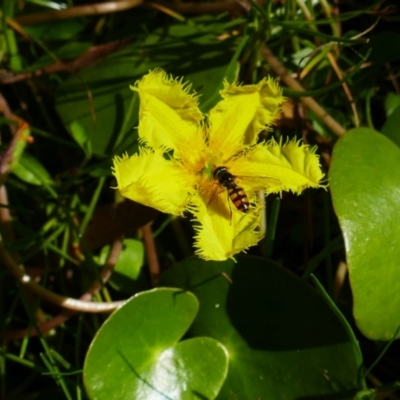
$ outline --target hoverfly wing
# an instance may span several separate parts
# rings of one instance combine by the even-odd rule
[[[228,194],[226,189],[217,184],[216,185],[211,194],[210,192],[209,198],[206,204],[207,206],[207,211],[210,216],[217,214],[229,218],[230,212],[228,205],[228,201],[229,199]]]
[[[278,179],[277,179],[270,177],[245,176],[239,175],[241,176],[235,176],[241,185],[245,187],[247,186],[251,186],[253,190],[253,191],[264,190],[268,191],[269,188],[278,188],[282,186],[282,182]]]

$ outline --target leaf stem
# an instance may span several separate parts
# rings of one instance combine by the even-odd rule
[[[377,358],[365,372],[364,375],[364,379],[369,375],[372,370],[378,363],[384,355],[393,342],[397,337],[397,336],[400,331],[400,326],[399,324],[391,339],[390,340],[385,346]]]
[[[341,235],[339,235],[328,243],[320,253],[316,255],[313,259],[309,261],[307,267],[302,276],[302,280],[307,280],[321,262],[334,251],[343,247],[343,239]]]
[[[265,241],[265,257],[269,259],[272,255],[276,229],[279,212],[280,206],[280,198],[276,197],[273,202],[270,215],[269,222],[267,229]]]
[[[159,280],[160,272],[160,268],[156,249],[154,239],[151,228],[151,223],[149,223],[140,228],[143,235],[143,239],[146,251],[147,259],[149,267],[150,278],[152,283],[153,287],[157,285]]]
[[[336,305],[327,293],[324,288],[318,280],[315,275],[311,274],[310,277],[312,281],[316,287],[318,291],[341,323],[349,338],[352,345],[353,350],[357,366],[358,366],[358,374],[357,378],[359,387],[363,390],[366,390],[367,388],[363,372],[363,359],[361,350],[357,339],[349,323],[337,307]]]
[[[106,177],[101,177],[96,188],[90,203],[87,211],[80,227],[80,232],[82,235],[85,231],[89,222],[92,217],[94,210],[96,206],[102,189],[105,182]]]

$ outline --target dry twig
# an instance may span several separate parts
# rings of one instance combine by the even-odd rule
[[[157,255],[157,251],[155,245],[154,239],[151,228],[151,224],[149,223],[141,228],[144,243],[149,267],[150,277],[153,286],[157,286],[160,274],[160,268]]]
[[[279,60],[275,56],[270,49],[266,46],[264,46],[261,51],[262,56],[275,72],[288,87],[294,90],[301,91],[305,91],[305,90],[296,79],[294,79]],[[346,131],[344,127],[342,126],[330,115],[311,97],[306,96],[299,99],[306,105],[332,132],[338,136],[342,136]]]

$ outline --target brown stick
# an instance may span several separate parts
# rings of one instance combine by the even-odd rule
[[[149,267],[150,277],[153,286],[157,286],[160,274],[160,268],[158,260],[157,253],[151,228],[151,224],[148,223],[141,228],[144,243]]]
[[[111,277],[115,266],[118,261],[121,252],[123,248],[123,236],[114,240],[109,253],[108,258],[102,269],[100,273],[100,279],[93,282],[85,294],[80,297],[81,300],[89,301],[92,299],[93,295],[98,293],[104,286],[104,285]]]
[[[8,196],[6,188],[3,184],[0,187],[0,205],[1,203],[0,212],[0,222],[2,223],[4,235],[9,242],[10,240],[10,242],[14,240],[14,234],[11,223],[12,219],[11,217],[10,210],[8,207]]]
[[[121,0],[117,1],[114,1],[102,3],[97,3],[72,7],[62,10],[56,10],[31,14],[17,17],[13,20],[21,25],[29,25],[38,24],[79,17],[113,13],[126,10],[142,4],[144,0]]]
[[[0,111],[5,117],[6,118],[11,120],[13,118],[13,114],[14,115],[9,107],[8,103],[0,91]],[[9,127],[13,135],[15,135],[16,130],[17,132],[17,127],[13,125],[10,125]]]
[[[8,19],[7,23],[13,27],[13,21],[20,25],[30,25],[43,23],[85,16],[99,15],[118,12],[142,5],[147,5],[143,0],[121,0],[109,2],[78,6],[71,7],[64,10],[56,10],[19,16],[12,20]],[[230,0],[225,2],[201,3],[192,2],[188,3],[170,3],[164,2],[159,5],[182,14],[193,14],[216,13],[227,11],[234,11],[239,12],[243,8],[235,1]]]
[[[94,295],[98,293],[110,277],[118,259],[123,246],[122,237],[121,237],[112,244],[108,258],[100,274],[101,283],[98,281],[93,282],[87,291],[78,299],[87,302],[91,301]],[[65,309],[59,314],[47,321],[38,324],[39,331],[43,334],[59,326],[64,323],[72,317],[77,314],[78,311],[74,310],[67,310]],[[0,332],[0,338],[8,340],[23,339],[28,333],[28,329],[20,329],[16,330]],[[39,332],[34,328],[29,331],[29,337],[37,336]]]
[[[23,272],[22,266],[18,266],[4,246],[4,244],[0,239],[0,259],[9,271],[20,284],[31,292],[43,299],[64,308],[72,310],[94,313],[111,312],[126,302],[124,301],[119,301],[107,303],[88,303],[88,302],[60,295],[53,292],[32,281],[31,277]]]
[[[299,91],[305,91],[298,81],[292,77],[283,65],[275,56],[267,46],[264,46],[261,51],[262,56],[275,72],[289,88]],[[338,136],[342,136],[346,131],[344,127],[342,126],[333,118],[311,97],[300,97],[300,100],[329,128],[332,132]]]
[[[207,2],[203,3],[197,2],[164,2],[160,3],[160,5],[182,14],[212,14],[224,12],[239,12],[244,10],[237,0],[227,0],[229,1],[211,2]]]
[[[360,124],[357,108],[355,103],[350,89],[347,83],[348,82],[343,82],[342,85],[344,91],[349,101],[354,117],[354,123],[357,128]],[[339,80],[343,80],[343,75],[337,63],[335,58],[331,52],[328,52],[327,55],[329,61],[337,76]]]
[[[72,74],[77,74],[82,69],[87,68],[106,57],[111,53],[121,48],[127,44],[130,40],[120,40],[94,46],[93,46],[83,53],[71,61],[58,61],[47,66],[41,69],[16,74],[10,73],[0,75],[0,84],[10,84],[29,79],[56,72],[66,72]]]
[[[14,232],[12,226],[12,218],[9,207],[8,194],[4,183],[10,171],[10,167],[13,161],[14,155],[13,153],[18,140],[24,139],[21,134],[24,130],[28,128],[28,124],[24,120],[12,113],[7,101],[0,92],[0,112],[3,113],[6,118],[17,122],[18,128],[15,126],[10,124],[10,129],[13,135],[10,143],[7,148],[0,157],[0,203],[2,206],[0,209],[0,223],[2,224],[4,237],[7,241],[12,242],[14,239]],[[35,311],[35,317],[37,321],[42,322],[46,320],[46,314],[38,307]],[[30,305],[34,305],[34,298],[30,292],[25,293],[28,302]]]

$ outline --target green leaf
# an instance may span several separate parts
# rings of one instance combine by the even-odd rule
[[[373,389],[366,389],[368,390],[363,390],[357,393],[354,400],[374,400],[376,397],[376,391]]]
[[[310,55],[313,54],[314,49],[310,46],[311,47],[305,47],[291,55],[291,60],[293,64],[297,66],[297,68],[304,68],[310,60]]]
[[[230,260],[223,262],[207,262],[197,259],[189,259],[170,268],[161,278],[161,285],[172,285],[191,290],[199,299],[200,311],[188,333],[192,336],[210,336],[221,342],[228,349],[230,356],[229,373],[218,399],[267,399],[334,398],[333,394],[341,392],[343,398],[356,392],[358,367],[351,340],[339,320],[317,292],[304,282],[279,266],[262,258],[238,256],[236,262]]]
[[[387,120],[382,128],[382,133],[400,147],[400,106],[393,111]]]
[[[132,294],[137,292],[146,286],[146,281],[145,276],[141,274],[144,260],[144,247],[141,241],[133,239],[124,239],[124,247],[113,270],[113,274],[110,280],[110,283],[113,288],[119,291]],[[110,246],[104,246],[100,253],[100,263],[103,264],[105,263],[110,250]]]
[[[194,319],[198,310],[198,302],[193,294],[170,288],[160,288],[138,294],[111,315],[99,330],[88,351],[84,366],[84,376],[85,386],[90,398],[99,400],[106,399],[150,399],[154,400],[177,399],[182,400],[215,399],[227,375],[227,353],[224,347],[215,340],[208,338],[196,338],[177,343]]]
[[[91,155],[91,142],[88,136],[85,128],[81,123],[77,121],[73,121],[70,125],[70,131],[72,136],[76,142],[82,149],[85,153],[85,154],[88,159]]]
[[[197,81],[203,86],[203,97],[200,102],[200,108],[203,112],[207,112],[218,103],[221,99],[219,92],[223,87],[223,82],[225,79],[229,82],[234,82],[237,78],[239,70],[239,57],[249,38],[248,36],[244,36],[238,45],[229,63],[224,67],[217,67],[214,72],[210,71],[201,71],[198,73],[190,74],[190,79],[193,83]],[[206,91],[210,91],[209,95]],[[204,96],[204,92],[206,92],[206,96]]]
[[[33,156],[28,153],[22,153],[18,164],[14,168],[13,173],[19,178],[25,182],[29,184],[40,186],[42,185],[46,186],[54,184],[53,180],[52,180],[50,175],[40,162]]]
[[[392,92],[389,92],[385,98],[384,106],[385,106],[386,117],[388,118],[394,111],[397,107],[400,107],[400,95],[398,95]]]
[[[400,247],[396,244],[400,236],[400,210],[399,203],[400,181],[400,149],[384,136],[368,128],[357,128],[346,133],[337,143],[334,149],[330,174],[330,184],[334,206],[344,237],[350,279],[354,300],[354,316],[359,329],[368,337],[375,340],[390,340],[399,325],[400,305]]]

